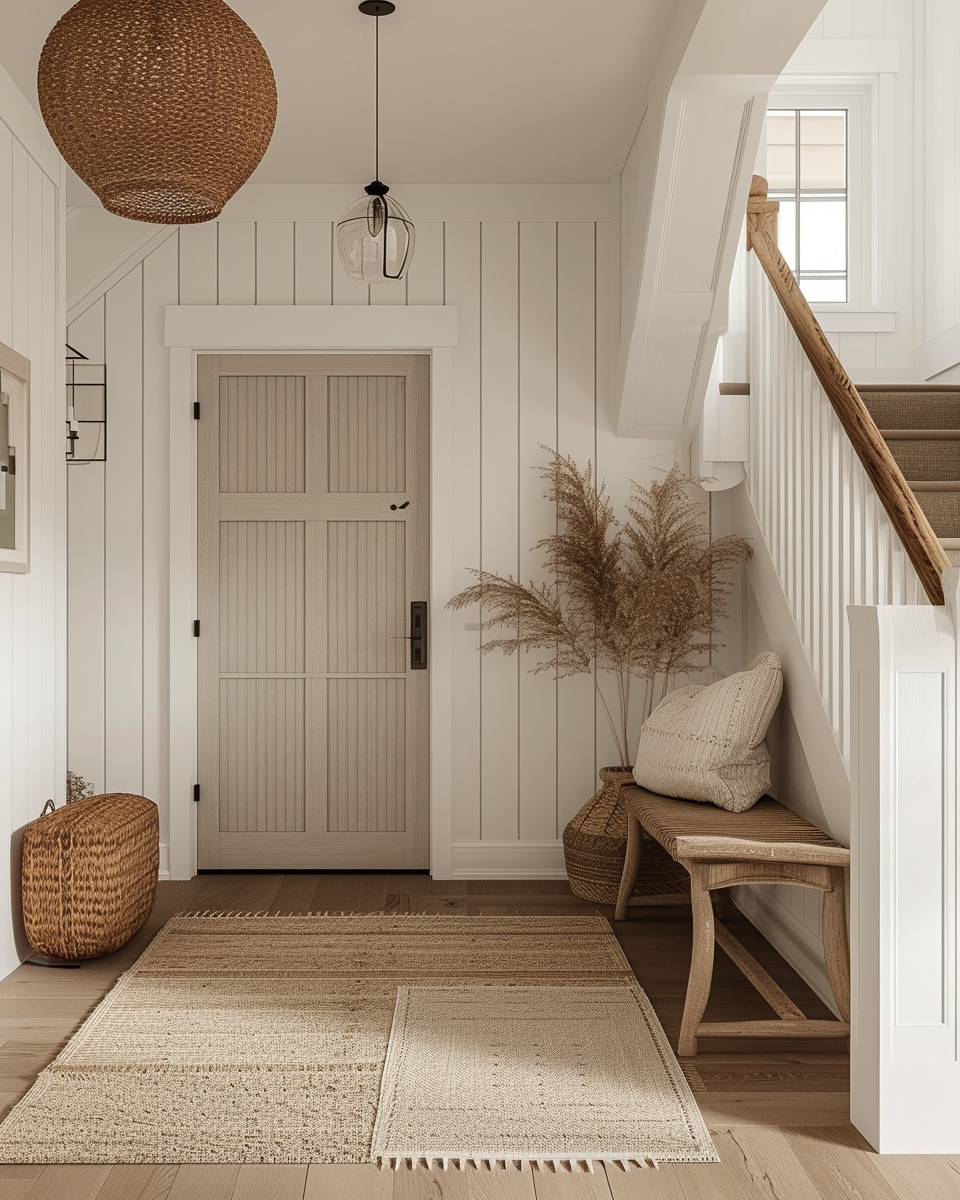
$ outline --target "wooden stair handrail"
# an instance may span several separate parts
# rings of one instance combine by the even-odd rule
[[[942,572],[952,565],[861,398],[816,319],[791,270],[779,250],[776,238],[776,218],[779,202],[767,200],[768,186],[765,178],[753,176],[747,210],[747,246],[754,251],[802,347],[912,563],[932,605],[944,605]]]

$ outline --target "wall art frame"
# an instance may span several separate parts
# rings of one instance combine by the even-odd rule
[[[27,573],[30,567],[30,361],[11,348],[0,342],[0,572]]]

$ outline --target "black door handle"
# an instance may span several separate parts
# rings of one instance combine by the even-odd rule
[[[411,605],[411,616],[410,627],[411,631],[409,635],[390,635],[388,640],[407,640],[410,644],[410,670],[422,670],[427,668],[427,601],[413,601]]]
[[[427,601],[412,601],[411,605],[410,632],[410,670],[425,670],[427,665],[428,630],[427,625]]]

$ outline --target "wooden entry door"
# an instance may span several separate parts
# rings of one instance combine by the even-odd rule
[[[199,801],[199,866],[208,869],[400,869],[428,867],[428,644],[411,641],[411,605],[428,599],[429,370],[426,355],[201,356],[198,363]]]

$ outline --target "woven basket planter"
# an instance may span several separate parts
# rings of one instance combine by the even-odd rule
[[[159,826],[157,805],[143,797],[126,794],[105,794],[74,802],[32,822],[23,830],[22,897],[24,931],[30,944],[39,954],[55,959],[72,960],[91,958],[119,949],[142,926],[151,911],[157,885],[159,862]]]
[[[602,787],[578,812],[565,828],[563,838],[566,869],[572,892],[583,899],[606,904],[616,904],[626,851],[627,811],[621,788],[635,784],[631,767],[605,767],[599,771]],[[681,897],[689,895],[689,875],[646,831],[642,831],[642,848],[640,873],[630,903],[658,903],[658,898]]]

